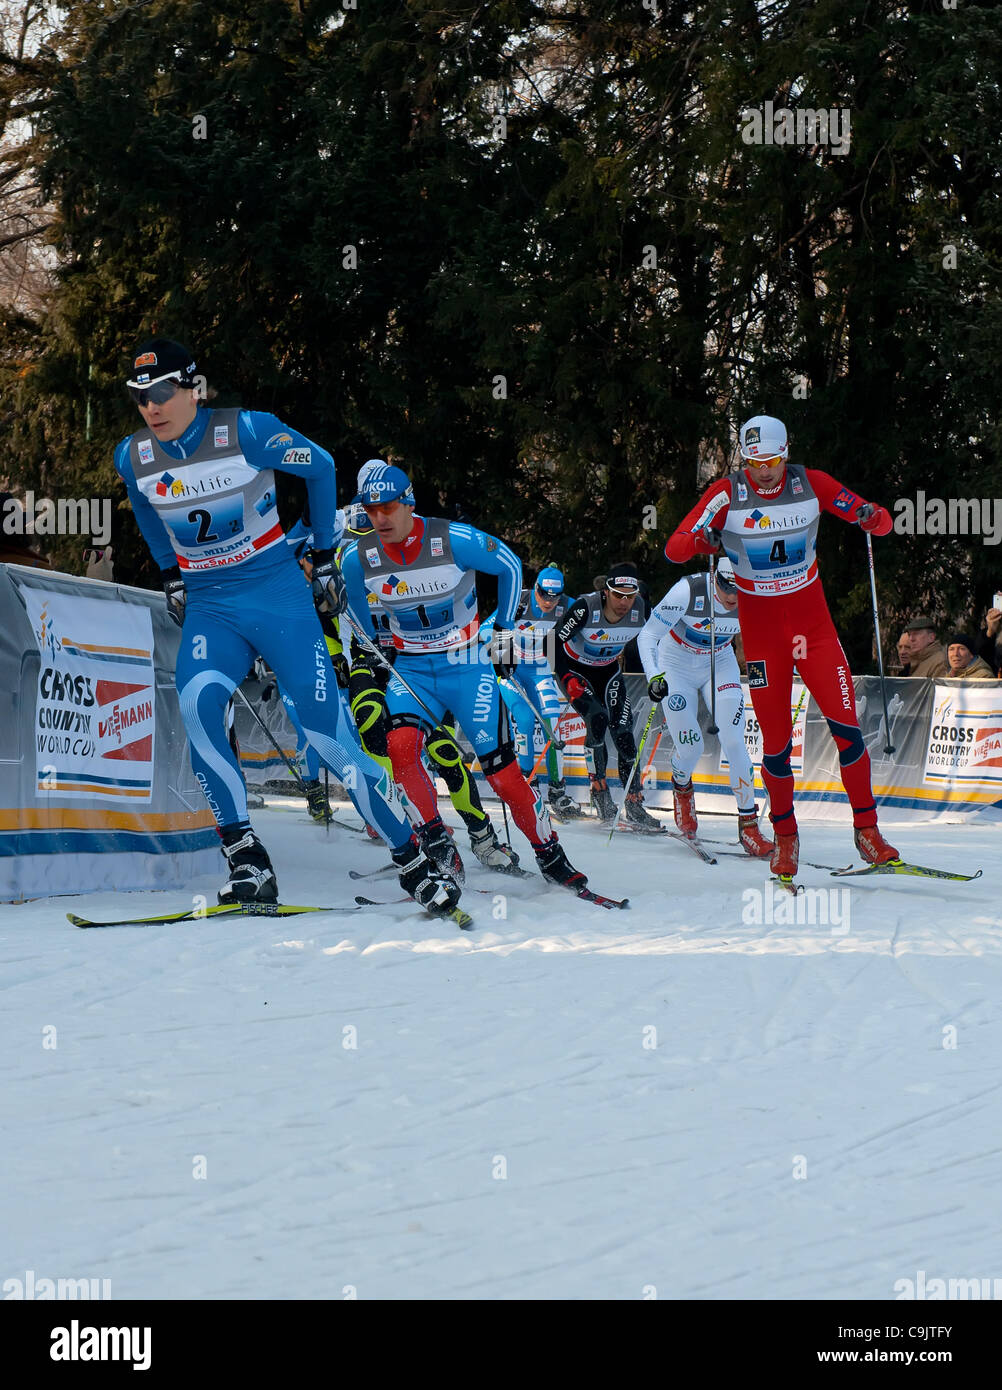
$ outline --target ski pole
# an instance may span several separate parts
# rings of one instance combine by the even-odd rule
[[[363,647],[381,663],[389,672],[392,678],[397,680],[420,707],[429,717],[432,729],[436,728],[440,722],[427,705],[417,694],[391,663],[386,658],[379,649],[366,635],[347,611],[344,615]]]
[[[715,672],[715,604],[716,600],[715,591],[716,553],[710,555],[708,578],[709,592],[708,598],[710,611],[710,636],[711,640],[710,657],[710,674],[711,694],[710,723],[708,727],[708,734],[719,735],[719,729],[716,723],[715,713],[716,697]]]
[[[879,623],[875,575],[871,534],[867,532],[866,537],[872,608],[876,642],[879,674],[886,735],[885,754],[889,756],[896,751],[891,743],[885,679]]]
[[[551,745],[562,749],[567,746],[565,742],[554,738],[552,731],[548,729],[550,736],[544,746],[530,774],[530,778],[535,776],[542,764]],[[552,728],[558,730],[560,721],[571,707],[572,702],[568,701],[558,714]],[[547,725],[541,716],[540,721],[547,730]]]
[[[624,792],[624,804],[629,795],[630,789],[639,764],[654,717],[656,711],[660,710],[660,702],[653,702],[651,708]],[[607,843],[610,843],[618,824],[618,816],[608,836]]]
[[[266,737],[287,767],[305,795],[307,794],[306,784],[299,770],[287,756],[261,718],[242,692],[238,685],[234,690],[234,694],[238,696],[264,733]]]

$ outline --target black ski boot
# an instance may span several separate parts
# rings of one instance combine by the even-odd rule
[[[591,801],[596,809],[599,819],[606,823],[614,822],[617,818],[618,811],[610,793],[605,779],[595,779],[591,783]]]
[[[625,820],[633,829],[642,833],[653,834],[663,834],[664,830],[661,824],[649,814],[644,806],[642,794],[638,792],[631,792],[626,796],[625,813]]]
[[[320,781],[314,780],[304,782],[307,806],[311,818],[318,823],[327,824],[332,820],[333,814],[328,798]]]
[[[460,884],[465,883],[465,870],[452,836],[440,817],[437,817],[418,828],[417,834],[423,850],[436,865]]]
[[[404,891],[433,916],[447,916],[458,904],[462,892],[454,880],[434,863],[413,839],[402,847],[392,851],[391,856],[399,871],[399,882]]]
[[[223,905],[244,902],[278,902],[277,882],[273,867],[265,849],[249,826],[238,826],[222,830],[223,841],[222,850],[229,864],[229,880],[218,893],[218,902]]]
[[[547,881],[576,890],[587,885],[587,877],[575,869],[570,863],[563,848],[554,836],[542,849],[535,851],[538,866],[542,875]]]
[[[551,815],[560,821],[565,821],[580,818],[582,813],[576,802],[567,793],[564,781],[550,783],[548,794],[548,805]]]
[[[519,857],[510,846],[502,845],[491,822],[487,819],[479,829],[469,829],[471,846],[476,857],[485,868],[500,872],[511,872],[519,867]]]

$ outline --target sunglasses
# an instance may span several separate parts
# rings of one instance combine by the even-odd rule
[[[182,383],[177,378],[168,378],[153,383],[148,386],[141,387],[128,384],[127,389],[133,401],[142,408],[150,404],[162,405],[171,399],[182,388]]]
[[[785,459],[779,455],[762,458],[743,458],[743,463],[745,467],[752,469],[774,468],[785,463]]]

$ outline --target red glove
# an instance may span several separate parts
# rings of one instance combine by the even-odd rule
[[[867,532],[874,532],[885,528],[885,522],[890,521],[890,516],[885,508],[868,503],[864,503],[857,511],[857,518],[861,529]]]
[[[564,679],[564,687],[568,697],[573,702],[582,699],[590,690],[589,685],[580,677],[572,674]]]
[[[695,552],[699,554],[716,554],[720,548],[721,534],[719,530],[711,527],[703,527],[693,533]]]

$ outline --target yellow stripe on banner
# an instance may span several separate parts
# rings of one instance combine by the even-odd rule
[[[269,761],[275,761],[277,755],[274,750],[263,752],[254,752],[241,747],[240,754],[240,762],[250,764],[262,764]],[[295,761],[296,755],[296,749],[285,751],[286,758],[290,761]]]
[[[149,789],[112,787],[65,780],[60,780],[53,786],[39,784],[36,789],[42,795],[48,794],[57,795],[71,792],[76,793],[82,792],[93,796],[136,797],[149,799],[150,795]]]
[[[0,809],[0,832],[31,829],[85,829],[104,830],[111,829],[157,833],[215,827],[215,819],[207,807],[197,812],[148,813],[119,811],[104,809],[60,808],[26,808]]]
[[[70,638],[65,637],[60,639],[62,645],[70,645],[79,650],[102,654],[135,656],[148,660],[152,659],[153,653],[148,649],[135,649],[84,643]]]

